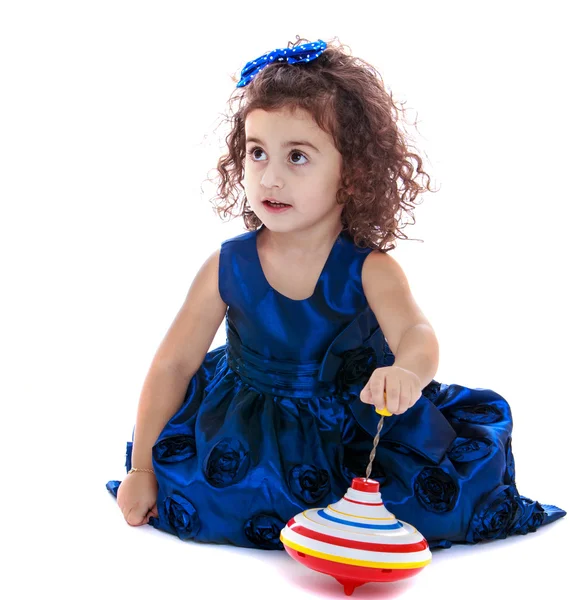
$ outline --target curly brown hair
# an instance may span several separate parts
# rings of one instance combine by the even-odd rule
[[[384,86],[380,73],[368,63],[351,55],[350,47],[340,44],[335,37],[320,56],[311,63],[289,64],[285,61],[271,63],[260,71],[249,85],[234,90],[228,102],[230,112],[224,118],[229,132],[226,137],[227,153],[218,159],[217,195],[210,199],[219,215],[242,216],[247,230],[256,230],[263,224],[250,207],[243,187],[245,148],[245,120],[248,113],[255,109],[273,110],[302,108],[310,113],[319,127],[332,136],[335,146],[342,156],[342,178],[336,196],[337,202],[345,205],[341,215],[342,224],[357,245],[387,252],[395,248],[394,244],[385,246],[395,238],[408,239],[402,231],[401,220],[403,212],[410,214],[414,224],[413,207],[418,194],[429,190],[430,177],[422,168],[422,159],[410,150],[408,139],[398,127],[398,107]],[[310,42],[297,36],[297,41],[288,43],[288,48]],[[428,177],[425,189],[414,180],[421,175]],[[417,160],[417,173],[414,177],[413,159]],[[233,212],[237,207],[242,209],[237,214]]]

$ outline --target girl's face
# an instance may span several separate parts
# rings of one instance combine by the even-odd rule
[[[255,109],[246,116],[245,127],[246,149],[243,184],[251,208],[269,230],[284,232],[299,228],[303,229],[323,220],[336,224],[344,207],[336,203],[336,194],[340,184],[342,159],[341,155],[335,147],[331,136],[319,128],[309,113],[301,108],[292,114],[288,109],[273,111]],[[270,210],[264,201],[267,197],[291,206],[281,211]]]

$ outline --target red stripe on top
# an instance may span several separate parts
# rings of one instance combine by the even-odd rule
[[[314,531],[295,523],[292,530],[300,535],[314,540],[332,544],[337,546],[376,552],[389,552],[402,553],[417,552],[428,548],[428,542],[424,539],[418,542],[406,544],[378,544],[353,540],[344,539]]]
[[[383,503],[381,502],[376,503],[372,503],[357,501],[350,499],[344,496],[343,499],[349,502],[350,502],[362,505],[371,506],[383,506]]]

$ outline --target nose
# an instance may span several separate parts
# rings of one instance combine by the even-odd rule
[[[267,188],[271,188],[275,187],[282,188],[283,186],[283,181],[278,168],[274,161],[270,161],[265,167],[261,179],[261,183],[263,187]]]

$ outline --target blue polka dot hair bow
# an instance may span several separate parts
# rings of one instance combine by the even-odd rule
[[[247,62],[241,72],[241,77],[236,87],[241,87],[245,86],[266,66],[270,63],[277,61],[286,61],[290,64],[309,62],[314,60],[320,56],[328,45],[320,38],[317,42],[309,43],[297,46],[293,48],[280,48],[266,53],[254,60]]]

